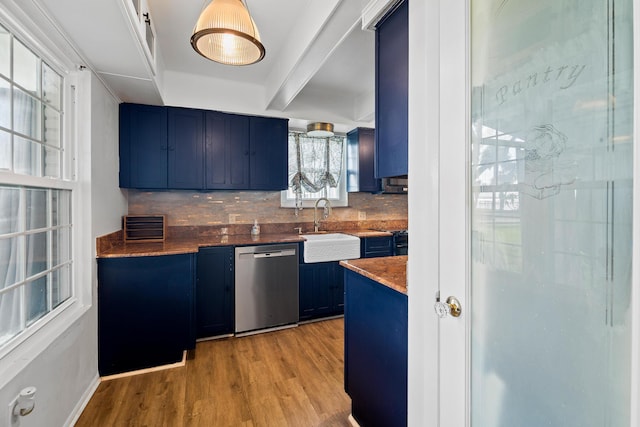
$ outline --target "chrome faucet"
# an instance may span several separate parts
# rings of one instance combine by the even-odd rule
[[[329,200],[325,197],[323,197],[318,199],[315,203],[314,210],[314,231],[318,233],[319,229],[320,220],[317,216],[317,210],[319,202],[323,200],[325,201],[325,202],[322,219],[327,219],[331,213],[331,204]]]

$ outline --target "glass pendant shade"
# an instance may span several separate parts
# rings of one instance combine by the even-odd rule
[[[256,26],[242,0],[213,0],[202,12],[197,22],[191,40],[192,47],[201,55],[210,60],[227,65],[247,65],[255,63],[263,59],[265,54],[265,49],[262,43]]]

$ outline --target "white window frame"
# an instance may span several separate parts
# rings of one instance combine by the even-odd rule
[[[61,336],[92,307],[91,277],[93,269],[91,262],[96,252],[87,236],[91,235],[90,200],[91,194],[90,185],[82,185],[90,182],[90,148],[78,151],[77,136],[89,137],[88,127],[83,128],[78,124],[86,122],[90,117],[82,117],[84,108],[78,108],[78,99],[82,98],[82,105],[89,105],[90,98],[83,94],[90,92],[90,80],[78,73],[74,63],[53,39],[37,38],[33,34],[42,34],[41,23],[37,23],[13,4],[0,5],[0,24],[49,66],[63,77],[61,92],[62,128],[61,143],[61,179],[56,179],[16,174],[9,171],[0,171],[0,184],[10,186],[71,190],[71,297],[0,347],[0,390]]]

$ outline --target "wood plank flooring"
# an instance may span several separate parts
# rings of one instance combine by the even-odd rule
[[[76,427],[115,426],[217,426],[236,426],[253,427],[266,426],[325,427],[350,426],[348,419],[351,403],[343,388],[344,348],[344,321],[340,318],[302,325],[298,327],[250,336],[201,342],[196,345],[195,357],[187,360],[187,366],[101,382],[77,423]]]

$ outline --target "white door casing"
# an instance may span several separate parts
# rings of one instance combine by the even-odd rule
[[[467,280],[466,232],[467,216],[466,190],[467,174],[466,151],[468,130],[467,85],[467,43],[466,2],[458,0],[428,0],[409,2],[409,187],[409,226],[412,242],[408,266],[409,324],[409,388],[408,421],[410,426],[462,426],[466,424],[466,346],[465,329],[467,320],[465,284]],[[452,294],[461,301],[462,317],[439,320],[433,309],[437,289],[444,300]]]
[[[469,109],[469,59],[468,2],[463,0],[410,2],[409,45],[409,178],[412,190],[409,196],[409,226],[413,243],[408,269],[409,297],[409,426],[469,426],[469,344],[470,328],[467,284],[469,280],[469,204],[469,166],[468,157],[470,126]],[[640,278],[633,270],[631,302],[632,310],[631,400],[630,426],[639,426],[638,402],[640,395],[639,375],[640,355]],[[433,311],[434,294],[439,288],[442,299],[454,294],[462,303],[463,315],[459,318],[437,319]],[[640,233],[639,229],[640,195],[639,187],[634,187],[633,265],[640,265]],[[639,0],[634,2],[634,63],[638,71],[640,41],[638,28],[640,21]],[[640,154],[634,150],[634,182],[640,177]],[[640,105],[639,83],[634,86],[634,105]],[[639,135],[637,123],[633,132],[636,141]],[[636,123],[639,111],[636,107],[634,115]]]

